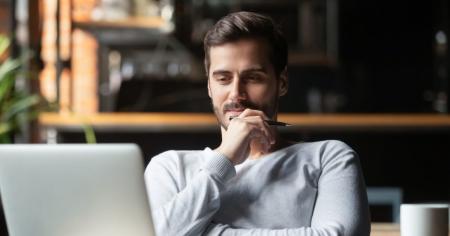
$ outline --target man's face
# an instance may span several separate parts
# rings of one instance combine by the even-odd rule
[[[287,79],[284,71],[278,78],[270,61],[267,45],[264,40],[256,39],[243,39],[238,41],[216,46],[210,48],[210,64],[208,78],[208,93],[212,101],[213,108],[216,116],[222,127],[226,129],[230,121],[229,118],[237,116],[247,108],[263,111],[270,119],[276,119],[278,104],[278,98],[287,92]]]

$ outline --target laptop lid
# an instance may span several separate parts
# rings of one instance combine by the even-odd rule
[[[121,236],[127,235],[140,236],[152,236],[154,231],[144,181],[144,170],[141,152],[136,144],[99,144],[95,145],[79,144],[61,144],[57,145],[35,144],[24,145],[0,145],[0,191],[7,225],[10,236],[53,236],[70,235]]]

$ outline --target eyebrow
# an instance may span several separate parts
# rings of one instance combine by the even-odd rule
[[[240,74],[246,74],[258,72],[267,73],[267,72],[266,68],[262,67],[253,67],[255,68],[251,68],[243,70]],[[227,75],[231,74],[231,72],[226,70],[217,70],[212,72],[212,76],[221,75]]]
[[[243,74],[248,74],[258,72],[267,73],[267,72],[266,68],[262,67],[256,67],[254,68],[250,68],[245,70],[240,73]]]
[[[231,72],[226,70],[217,70],[212,72],[212,76],[223,75],[227,75],[231,74]]]

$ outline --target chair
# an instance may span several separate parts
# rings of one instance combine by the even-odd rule
[[[368,199],[369,205],[387,205],[391,206],[392,212],[392,216],[393,222],[398,223],[400,222],[400,205],[402,204],[403,196],[403,192],[401,188],[397,187],[368,187],[367,190]]]

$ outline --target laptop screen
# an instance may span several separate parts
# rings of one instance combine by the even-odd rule
[[[154,235],[149,205],[146,193],[143,175],[144,168],[141,151],[136,144],[105,144],[89,145],[85,144],[35,145],[28,145],[0,145],[0,191],[8,230],[10,235],[25,236],[33,235],[37,236],[84,235]]]

